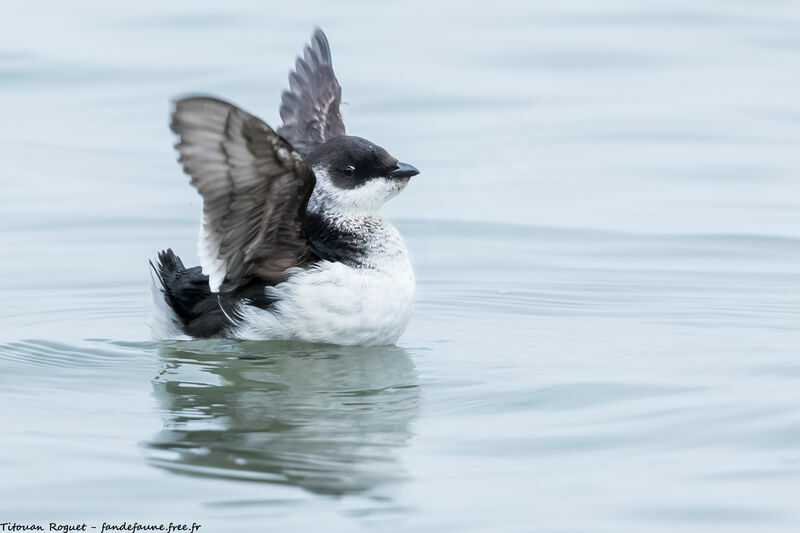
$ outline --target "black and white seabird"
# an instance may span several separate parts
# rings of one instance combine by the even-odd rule
[[[199,266],[187,268],[171,249],[159,253],[153,268],[154,305],[150,324],[156,338],[216,338],[297,340],[352,345],[394,344],[406,328],[413,308],[415,282],[406,247],[398,231],[377,213],[383,204],[403,190],[417,169],[392,157],[385,149],[363,138],[346,135],[340,111],[341,89],[333,70],[329,45],[325,34],[318,28],[289,76],[289,90],[283,93],[280,114],[283,124],[276,131],[260,119],[223,100],[204,95],[175,101],[170,129],[178,135],[179,160],[203,200],[203,222],[198,243]]]

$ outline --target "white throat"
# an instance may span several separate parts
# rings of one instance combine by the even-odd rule
[[[353,217],[379,217],[378,212],[384,203],[402,191],[406,183],[402,181],[385,178],[373,178],[352,189],[344,189],[336,186],[332,181],[328,173],[327,168],[322,165],[317,165],[312,168],[316,178],[316,185],[309,200],[308,209],[311,213],[328,214],[334,217],[348,218]]]

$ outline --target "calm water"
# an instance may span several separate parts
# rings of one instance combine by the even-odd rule
[[[523,531],[551,532],[795,531],[800,525],[800,227],[800,5],[790,2],[555,2],[307,3],[193,2],[190,7],[145,0],[112,9],[104,3],[4,3],[0,20],[0,250],[0,475],[0,521],[197,521],[206,531]],[[406,236],[418,274],[416,314],[398,347],[364,349],[279,343],[150,342],[145,320],[148,302],[147,258],[168,245],[192,262],[200,204],[174,160],[166,119],[170,98],[191,91],[223,95],[277,125],[279,95],[293,59],[317,23],[328,31],[345,100],[348,131],[369,137],[424,171],[384,212]]]

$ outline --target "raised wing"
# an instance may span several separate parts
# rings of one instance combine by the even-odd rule
[[[297,152],[264,122],[229,103],[209,97],[194,97],[176,101],[170,128],[181,138],[176,145],[184,171],[191,176],[191,182],[203,198],[204,221],[198,248],[203,272],[209,276],[209,284],[213,292],[227,292],[243,285],[255,277],[272,282],[282,281],[285,269],[300,264],[306,252],[306,242],[302,232],[302,220],[316,180]]]
[[[304,50],[304,55],[296,60],[295,70],[289,74],[290,89],[283,92],[280,113],[283,124],[277,132],[304,154],[328,139],[345,134],[345,127],[340,113],[341,89],[333,70],[328,40],[322,30],[316,29],[309,44]]]

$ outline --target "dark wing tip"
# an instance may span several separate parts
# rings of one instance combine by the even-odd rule
[[[308,48],[317,58],[321,60],[320,63],[327,64],[332,66],[331,52],[329,43],[325,33],[321,28],[316,27],[312,35],[311,42]]]
[[[340,114],[341,88],[333,70],[330,48],[326,34],[319,28],[315,28],[309,43],[304,48],[302,54],[296,58],[294,71],[289,72],[289,90],[282,93],[280,114],[283,124],[277,131],[302,153],[306,153],[312,148],[330,138],[345,134],[345,128]]]

